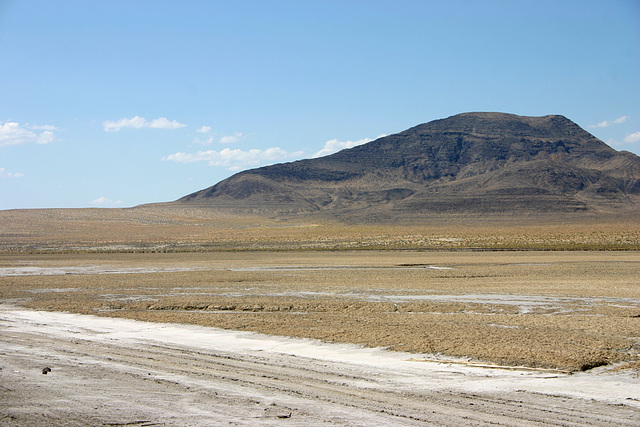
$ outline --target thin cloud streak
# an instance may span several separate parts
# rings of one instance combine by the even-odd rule
[[[351,148],[368,143],[374,141],[374,139],[364,138],[359,140],[353,141],[340,141],[336,139],[329,140],[324,144],[323,148],[314,154],[313,154],[312,158],[316,158],[321,157],[332,154],[339,151],[343,149]],[[381,134],[376,139],[386,136],[385,134]]]
[[[236,143],[242,139],[243,135],[241,132],[237,132],[233,135],[229,136],[224,136],[220,138],[220,143],[225,144],[229,144]]]
[[[24,174],[17,172],[7,172],[5,168],[0,168],[0,178],[19,178],[24,176]]]
[[[630,134],[629,134],[622,140],[626,143],[633,143],[640,142],[640,131]]]
[[[123,202],[119,200],[115,201],[104,197],[100,197],[89,202],[89,205],[93,206],[106,207],[112,207],[121,205]]]
[[[186,124],[180,123],[175,120],[171,121],[164,117],[162,117],[148,121],[144,118],[139,116],[135,116],[132,118],[123,118],[116,121],[103,121],[103,129],[108,132],[115,132],[120,130],[123,128],[132,128],[134,129],[147,128],[171,130],[186,127]]]
[[[198,137],[194,138],[193,143],[203,145],[209,145],[213,143],[217,137],[213,130],[210,126],[203,126],[195,131],[204,135],[202,138]],[[233,135],[228,135],[220,137],[217,141],[221,144],[233,144],[238,142],[244,138],[244,134],[241,132],[237,132]]]
[[[624,115],[612,121],[602,121],[595,125],[590,125],[589,128],[603,128],[611,126],[617,124],[621,124],[627,121],[630,117],[631,116],[625,115]]]
[[[253,166],[264,164],[271,164],[279,161],[283,161],[301,156],[303,152],[288,152],[278,147],[272,147],[264,150],[260,149],[243,150],[226,148],[219,151],[213,150],[199,151],[195,153],[191,153],[179,152],[165,156],[162,160],[186,163],[207,162],[209,166],[222,166],[233,170],[237,170],[244,167]]]

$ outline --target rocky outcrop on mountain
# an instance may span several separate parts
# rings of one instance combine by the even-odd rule
[[[563,116],[528,117],[502,113],[465,113],[419,125],[402,132],[324,157],[274,165],[240,172],[208,188],[181,198],[176,203],[269,215],[318,214],[341,218],[389,218],[436,213],[485,214],[522,212],[539,213],[595,211],[635,209],[640,199],[640,157],[628,152],[618,152]]]

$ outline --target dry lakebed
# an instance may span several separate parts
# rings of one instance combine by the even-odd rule
[[[0,254],[0,425],[381,425],[637,425],[640,421],[640,253],[633,251],[346,251],[260,251],[173,253]]]

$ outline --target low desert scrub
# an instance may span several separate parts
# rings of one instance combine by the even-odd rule
[[[280,219],[223,214],[214,210],[198,210],[159,208],[135,208],[131,209],[55,209],[0,211],[0,253],[139,253],[143,252],[158,253],[265,250],[269,251],[350,250],[640,250],[640,217],[632,215],[620,216],[587,214],[564,217],[532,216],[505,216],[486,218],[482,216],[438,215],[420,217],[411,222],[378,224],[350,224],[322,219]]]
[[[437,354],[495,363],[576,371],[612,363],[629,363],[631,368],[640,358],[640,290],[637,279],[640,268],[637,252],[527,252],[372,251],[253,251],[163,254],[137,253],[0,256],[0,271],[38,266],[38,275],[0,275],[0,297],[5,301],[40,309],[129,318],[149,321],[185,323],[365,345],[423,354]],[[57,275],[46,275],[49,268],[57,268]]]

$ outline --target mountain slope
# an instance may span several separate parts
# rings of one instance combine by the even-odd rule
[[[458,213],[563,212],[611,209],[629,209],[635,207],[640,197],[640,158],[630,153],[616,151],[563,116],[527,117],[501,113],[465,113],[413,127],[405,131],[324,157],[274,165],[241,172],[208,188],[183,197],[178,203],[265,214],[320,213],[347,218],[354,215],[388,217],[450,212]]]

